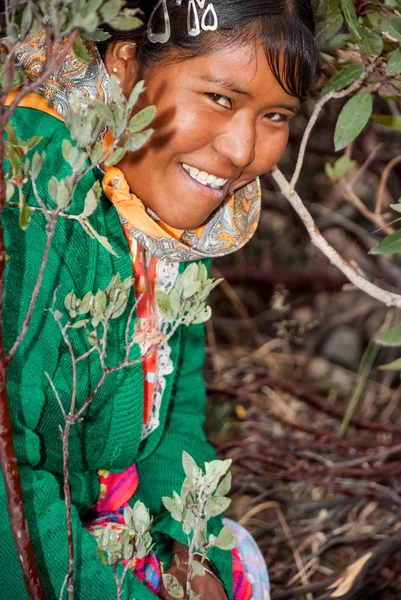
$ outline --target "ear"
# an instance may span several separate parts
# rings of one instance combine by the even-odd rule
[[[139,72],[136,60],[136,44],[132,42],[123,41],[121,42],[114,42],[108,45],[104,61],[107,70],[110,76],[115,75],[119,81],[122,90],[125,96],[128,98],[134,86],[137,82],[139,78],[138,76]]]

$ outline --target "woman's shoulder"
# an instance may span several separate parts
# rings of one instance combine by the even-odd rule
[[[75,145],[63,120],[55,111],[51,109],[44,98],[37,93],[28,95],[18,106],[10,119],[17,138],[25,141],[35,139],[36,145],[26,154],[31,163],[36,152],[41,158],[41,167],[34,186],[31,179],[27,180],[23,188],[27,204],[34,208],[30,224],[26,231],[21,231],[19,227],[18,189],[14,190],[14,196],[3,215],[2,220],[10,243],[17,243],[20,238],[29,239],[32,252],[37,247],[41,249],[46,240],[47,229],[45,216],[40,209],[38,198],[49,207],[55,208],[54,195],[61,186],[57,182],[71,180],[72,170],[63,151],[66,140]],[[86,220],[81,218],[84,211],[86,196],[97,180],[100,184],[103,176],[98,168],[91,169],[91,164],[88,157],[85,167],[88,171],[75,187],[72,203],[62,211],[71,214],[73,218],[59,217],[52,245],[52,253],[62,256],[65,264],[80,262],[95,264],[100,260],[108,272],[112,268],[108,259],[109,252],[99,241],[99,236],[107,238],[116,253],[120,256],[126,252],[126,244],[117,211],[103,194],[95,211]],[[9,165],[6,159],[5,170],[7,172]]]

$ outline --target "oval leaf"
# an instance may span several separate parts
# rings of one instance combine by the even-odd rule
[[[323,88],[321,94],[322,96],[332,91],[338,91],[348,86],[360,76],[363,71],[363,65],[355,62],[351,62],[339,70],[326,84]]]
[[[373,103],[371,94],[367,92],[363,92],[358,94],[350,99],[343,108],[339,116],[336,126],[334,137],[335,149],[339,150],[344,148],[358,136],[364,128],[368,122],[372,112]]]
[[[106,163],[105,161],[106,166],[113,166],[120,162],[124,156],[126,152],[125,148],[117,148],[107,160]]]
[[[373,255],[382,254],[393,254],[401,251],[401,230],[400,230],[393,233],[388,236],[377,246],[369,250],[369,254]]]
[[[152,105],[145,108],[133,116],[129,124],[128,128],[130,132],[135,133],[142,130],[150,124],[153,120],[156,114],[156,106]]]
[[[397,325],[389,330],[378,335],[375,339],[376,343],[384,346],[388,346],[397,347],[401,346],[401,325]]]
[[[388,34],[392,37],[401,42],[401,17],[394,14],[386,14],[384,13],[381,17],[379,21],[379,26],[383,32]]]
[[[390,58],[387,64],[386,71],[386,76],[390,76],[401,73],[401,48],[397,48],[393,53]]]

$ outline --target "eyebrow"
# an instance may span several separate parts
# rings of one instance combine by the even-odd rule
[[[230,80],[223,77],[208,75],[204,75],[200,77],[200,79],[209,83],[217,84],[221,86],[229,91],[246,96],[252,99],[254,98],[253,95],[238,86]],[[274,105],[275,108],[282,108],[287,110],[297,115],[300,109],[299,100],[296,107],[293,104],[281,103]]]

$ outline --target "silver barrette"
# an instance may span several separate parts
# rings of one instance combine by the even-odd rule
[[[214,6],[211,1],[205,9],[206,0],[188,0],[187,24],[188,34],[194,37],[198,36],[202,31],[215,31],[218,27],[218,17]],[[168,13],[167,0],[158,0],[149,18],[147,29],[148,39],[153,43],[165,43],[170,39],[171,31],[170,17]],[[153,30],[153,22],[155,14],[159,9],[163,9],[164,27],[163,33],[155,33]],[[177,6],[182,6],[182,0],[175,0]],[[201,19],[198,13],[199,9],[204,11]]]

